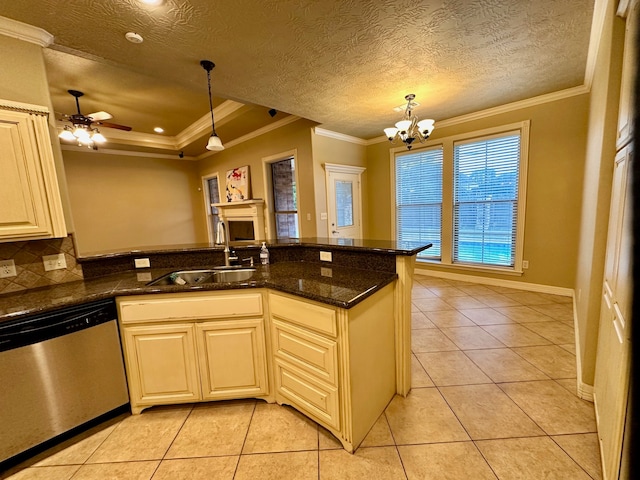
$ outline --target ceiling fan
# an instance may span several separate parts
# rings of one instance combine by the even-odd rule
[[[79,99],[84,93],[77,90],[68,90],[68,93],[75,97],[77,113],[69,115],[63,113],[63,119],[71,123],[71,126],[65,125],[59,136],[62,140],[75,141],[81,146],[85,146],[97,150],[99,144],[105,143],[106,139],[94,125],[99,126],[127,131],[132,131],[131,127],[104,121],[111,119],[112,115],[104,111],[95,112],[88,115],[83,115],[80,110]]]

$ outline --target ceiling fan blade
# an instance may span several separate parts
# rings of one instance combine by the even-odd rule
[[[90,118],[95,122],[106,120],[113,118],[112,115],[107,112],[103,111],[97,111],[99,112],[92,113],[86,116]]]
[[[131,131],[132,127],[122,125],[108,122],[104,122],[100,121],[98,122],[94,122],[98,125],[103,127],[122,130],[127,131]]]

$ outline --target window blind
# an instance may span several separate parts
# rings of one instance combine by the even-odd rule
[[[396,156],[396,238],[398,242],[406,242],[433,243],[433,247],[420,253],[418,258],[440,258],[441,254],[442,196],[442,173],[443,155],[442,146],[435,148],[422,150]]]
[[[453,211],[454,215],[453,262],[514,267],[516,248],[519,168],[520,158],[520,134],[511,132],[500,136],[458,143],[454,143],[454,198]]]

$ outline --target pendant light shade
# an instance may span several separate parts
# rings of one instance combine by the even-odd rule
[[[220,151],[224,150],[224,147],[219,137],[218,137],[215,133],[210,136],[206,149],[212,151]]]
[[[215,67],[215,64],[209,60],[201,60],[200,63],[204,70],[205,69],[207,73],[208,87],[208,92],[210,108],[212,127],[212,133],[207,144],[206,149],[212,151],[218,151],[225,150],[221,140],[217,135],[215,129],[214,116],[213,111],[211,91],[211,83],[210,74],[211,70]]]

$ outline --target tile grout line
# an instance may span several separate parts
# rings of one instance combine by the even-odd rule
[[[240,461],[243,454],[243,450],[247,440],[249,431],[251,427],[251,424],[253,420],[257,406],[257,401],[255,401],[253,405],[253,407],[250,418],[247,428],[236,464],[232,478],[235,478],[237,473]]]

